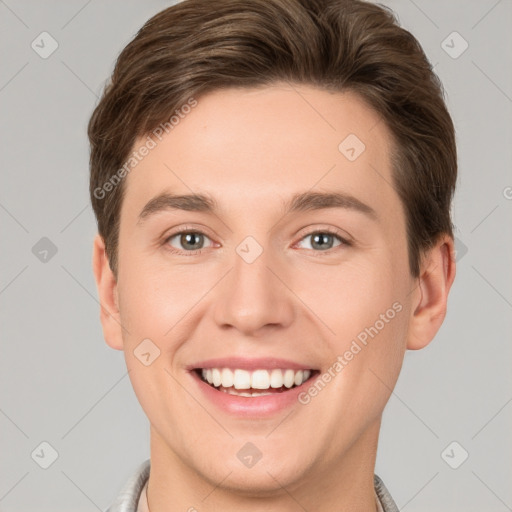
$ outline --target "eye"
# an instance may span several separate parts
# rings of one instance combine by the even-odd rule
[[[337,233],[330,230],[322,230],[320,231],[316,231],[309,234],[302,238],[301,240],[305,240],[311,237],[310,247],[304,247],[307,249],[316,250],[315,252],[327,251],[336,247],[343,245],[350,246],[351,244],[349,241],[342,237]],[[340,242],[336,245],[333,245],[336,238]]]
[[[165,239],[163,243],[171,253],[185,254],[188,256],[198,254],[204,249],[214,245],[210,238],[202,232],[188,228],[184,228],[172,234]],[[303,248],[317,252],[325,252],[340,246],[352,246],[351,242],[346,239],[336,232],[329,229],[323,229],[308,234],[302,238],[299,244],[304,240],[311,239],[310,245]],[[211,243],[205,247],[205,239]],[[338,244],[334,245],[337,239]]]
[[[171,252],[184,252],[189,253],[186,255],[193,255],[205,248],[204,244],[206,239],[211,241],[208,236],[199,231],[187,230],[180,230],[180,231],[167,237],[164,243],[168,247]],[[173,243],[177,243],[180,247],[176,247]]]

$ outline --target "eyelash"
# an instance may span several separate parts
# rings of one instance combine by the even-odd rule
[[[166,250],[173,254],[189,256],[193,256],[201,253],[205,249],[200,249],[192,251],[181,251],[170,246],[169,241],[176,236],[182,234],[199,234],[209,238],[204,232],[196,229],[192,229],[188,227],[185,227],[177,230],[165,238],[162,244]],[[341,236],[339,232],[331,228],[324,228],[326,229],[316,230],[306,234],[299,240],[299,242],[308,237],[317,234],[328,234],[333,236],[341,242],[338,246],[322,251],[316,251],[313,249],[307,249],[308,251],[312,251],[319,256],[328,255],[337,249],[343,246],[348,247],[353,246],[352,242]]]

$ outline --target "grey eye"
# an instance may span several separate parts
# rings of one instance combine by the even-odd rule
[[[334,247],[334,240],[337,239],[341,242],[337,245],[341,245],[343,241],[340,237],[332,233],[320,231],[306,235],[302,240],[311,239],[310,247],[304,247],[307,249],[317,249],[321,251],[329,250]]]

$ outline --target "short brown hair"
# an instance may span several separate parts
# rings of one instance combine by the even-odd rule
[[[100,234],[104,240],[111,269],[117,275],[118,258],[117,252],[123,185],[108,187],[108,195],[101,187],[123,166],[137,138],[148,134],[191,99],[217,89],[232,87],[257,87],[284,81],[320,87],[330,91],[355,91],[383,118],[395,141],[392,153],[394,186],[402,201],[406,214],[410,272],[418,277],[421,253],[432,246],[443,233],[453,236],[449,210],[456,185],[457,163],[454,127],[444,102],[442,85],[419,44],[412,34],[399,26],[391,10],[386,7],[359,0],[219,0],[184,0],[150,18],[118,56],[113,73],[89,121],[88,132],[91,147],[90,160],[90,195]]]

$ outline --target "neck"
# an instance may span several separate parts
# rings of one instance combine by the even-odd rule
[[[375,494],[373,479],[380,423],[380,419],[368,428],[347,451],[337,458],[327,461],[322,457],[315,463],[310,464],[305,472],[283,486],[277,474],[267,471],[269,480],[273,485],[260,490],[253,488],[249,491],[238,485],[230,485],[230,471],[215,481],[200,473],[169,447],[161,436],[151,426],[151,468],[147,491],[150,512],[180,512],[214,511],[233,512],[241,510],[252,512],[264,510],[271,512],[295,512],[301,509],[311,511],[322,510],[364,512],[376,512]]]

